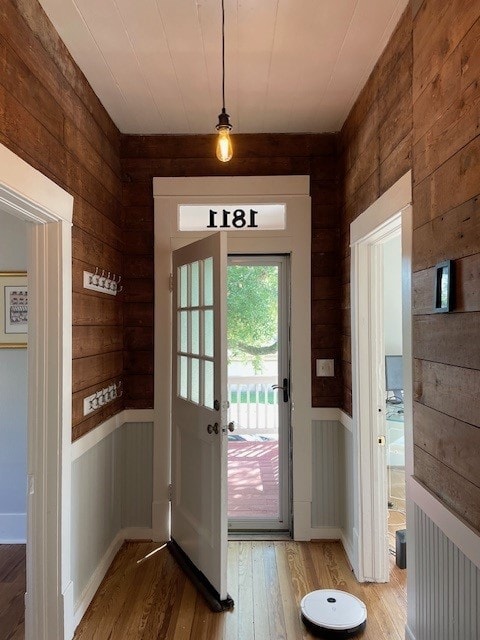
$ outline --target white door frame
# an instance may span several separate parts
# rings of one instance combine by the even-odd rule
[[[412,473],[413,444],[412,439],[412,367],[411,344],[411,245],[412,241],[411,172],[408,172],[350,225],[351,269],[352,375],[353,437],[354,452],[358,542],[357,554],[358,566],[353,568],[359,581],[388,582],[389,567],[386,541],[387,535],[386,506],[387,502],[385,452],[378,444],[378,436],[385,435],[385,405],[382,394],[384,369],[381,354],[383,354],[382,285],[380,252],[382,243],[401,229],[402,235],[402,305],[405,419],[406,478]]]
[[[70,570],[71,424],[72,315],[71,310],[71,229],[73,209],[73,197],[0,143],[0,205],[4,211],[30,223],[27,230],[28,244],[29,324],[28,345],[28,414],[27,585],[25,608],[26,640],[69,640],[73,635],[73,593]]]
[[[171,271],[171,251],[209,233],[178,232],[178,204],[287,203],[287,227],[284,231],[228,232],[228,253],[285,253],[291,255],[291,381],[292,403],[293,493],[293,535],[296,540],[311,540],[312,469],[311,450],[311,316],[310,308],[311,264],[311,205],[308,176],[268,176],[255,177],[153,178],[155,208],[155,384],[153,528],[157,539],[164,540],[169,537],[169,498],[171,437],[170,432],[171,400],[171,371],[169,367],[171,348],[171,296],[168,285]],[[296,210],[293,217],[288,215],[289,208]]]

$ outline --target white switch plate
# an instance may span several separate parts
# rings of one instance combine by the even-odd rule
[[[334,377],[334,359],[316,359],[316,377]]]

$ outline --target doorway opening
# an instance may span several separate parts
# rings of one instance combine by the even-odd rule
[[[24,400],[28,397],[27,332],[27,222],[3,211],[0,206],[0,227],[2,231],[0,237],[0,475],[2,479],[0,486],[0,582],[6,605],[0,617],[0,626],[5,632],[5,637],[16,637],[24,634],[24,595],[26,590],[27,494],[27,404]]]
[[[73,636],[73,587],[70,574],[70,496],[71,470],[70,459],[71,423],[71,224],[73,211],[73,197],[0,143],[0,206],[5,213],[30,223],[27,227],[28,314],[28,366],[27,397],[22,400],[27,406],[27,492],[26,500],[27,522],[25,617],[25,636],[41,639]]]
[[[230,533],[277,532],[289,532],[291,523],[290,412],[289,302],[289,259],[288,255],[231,255],[228,262],[227,279],[228,400],[229,404],[228,415],[229,430],[228,443],[228,516]]]
[[[359,581],[388,582],[391,560],[388,542],[389,532],[389,501],[408,513],[408,503],[403,503],[400,494],[391,501],[389,492],[397,493],[395,472],[403,466],[405,478],[411,474],[412,438],[411,277],[411,174],[407,173],[351,224],[350,233],[352,256],[352,397],[353,403],[355,470],[356,477],[355,500],[357,507],[358,536],[356,541],[357,557],[355,573]],[[401,304],[395,313],[399,322],[396,332],[402,334],[401,346],[387,347],[385,340],[386,322],[385,297],[384,248],[393,238],[401,238],[399,250],[401,266],[396,280],[390,291]],[[386,356],[397,356],[395,363],[403,374],[403,381],[393,374],[393,364],[386,365]],[[401,417],[405,426],[403,434],[398,432]],[[388,385],[386,379],[386,367],[391,368]],[[408,519],[402,512],[402,529]]]
[[[382,244],[383,300],[383,352],[385,367],[385,408],[385,423],[387,479],[388,533],[388,549],[390,554],[395,556],[397,552],[397,537],[400,542],[404,536],[401,532],[406,531],[405,445],[404,408],[403,357],[402,314],[402,248],[401,229]],[[403,563],[401,558],[397,558],[397,562]]]

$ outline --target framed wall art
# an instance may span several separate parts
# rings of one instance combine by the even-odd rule
[[[0,272],[0,348],[27,348],[28,323],[28,297],[27,276],[26,272]]]

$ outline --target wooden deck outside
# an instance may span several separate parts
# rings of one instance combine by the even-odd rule
[[[246,518],[253,517],[274,518],[279,516],[279,473],[278,440],[270,441],[230,441],[228,445],[228,518]]]

